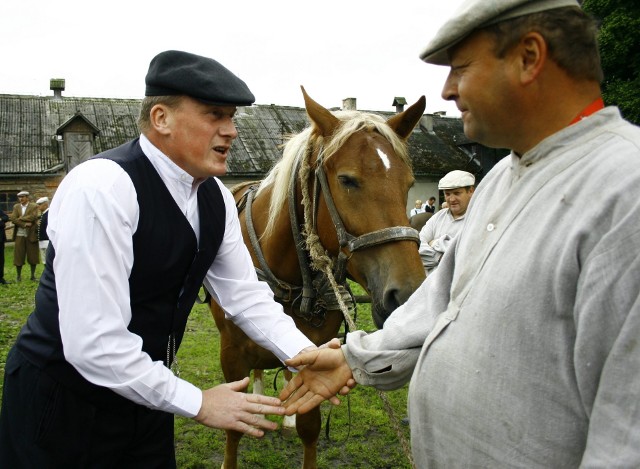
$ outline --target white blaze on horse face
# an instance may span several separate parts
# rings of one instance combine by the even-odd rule
[[[390,169],[390,161],[388,157],[384,151],[379,148],[377,148],[377,152],[385,167],[387,171]]]

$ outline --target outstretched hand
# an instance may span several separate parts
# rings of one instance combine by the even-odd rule
[[[242,380],[219,385],[213,388],[203,391],[203,399],[202,406],[198,414],[194,419],[198,422],[209,427],[242,432],[255,437],[261,437],[265,434],[262,429],[273,430],[277,429],[277,424],[264,418],[265,414],[282,415],[286,412],[278,398],[253,394],[248,394],[241,391],[246,390],[250,379],[247,377]]]
[[[285,361],[286,365],[300,369],[280,394],[280,399],[284,401],[287,416],[296,413],[305,413],[316,407],[325,400],[329,400],[333,405],[340,405],[340,400],[336,394],[345,395],[356,385],[351,370],[346,361],[338,340],[334,339],[324,346],[309,352],[301,353],[290,359]]]

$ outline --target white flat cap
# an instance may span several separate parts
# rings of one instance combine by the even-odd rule
[[[451,18],[444,23],[433,38],[420,54],[420,58],[425,62],[437,65],[449,65],[449,58],[446,51],[462,40],[473,31],[497,22],[543,11],[564,7],[580,7],[578,0],[465,0]]]
[[[452,189],[471,186],[475,185],[475,176],[468,172],[459,170],[455,170],[448,173],[439,181],[438,188],[441,190],[448,189]]]
[[[47,203],[49,202],[49,198],[47,197],[40,197],[36,202],[37,205],[39,205],[43,203]]]
[[[29,196],[29,192],[27,191],[20,191],[17,195],[18,197],[23,196]]]

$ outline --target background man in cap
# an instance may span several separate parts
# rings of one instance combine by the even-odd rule
[[[31,280],[35,280],[35,272],[36,266],[39,262],[39,258],[37,224],[39,214],[37,205],[29,200],[29,191],[21,191],[17,194],[19,202],[13,206],[13,210],[10,216],[10,221],[15,225],[13,239],[15,243],[14,250],[14,264],[16,268],[17,281],[21,282],[21,276],[22,268],[25,263],[25,258],[31,269]]]
[[[50,207],[48,225],[50,244],[33,311],[7,358],[0,426],[0,467],[174,467],[173,414],[191,417],[205,425],[260,436],[278,425],[259,414],[284,414],[279,399],[240,392],[248,386],[248,378],[202,391],[171,372],[188,317],[202,283],[226,312],[252,339],[284,360],[313,345],[283,312],[266,283],[259,282],[241,235],[233,196],[215,176],[224,174],[231,144],[238,134],[232,120],[237,106],[250,106],[255,100],[247,85],[215,60],[180,51],[165,51],[152,59],[146,79],[146,93],[139,120],[141,138],[99,155],[73,169],[62,182]]]
[[[0,251],[0,284],[5,285],[9,283],[4,277],[4,268],[5,264],[4,255],[4,251],[6,240],[6,231],[5,233],[6,224],[9,220],[9,216],[0,208],[0,247],[2,248]]]
[[[434,196],[430,196],[428,200],[423,206],[424,211],[426,212],[435,213],[436,208],[435,205],[436,199]]]
[[[451,241],[461,230],[466,212],[474,190],[475,176],[469,172],[454,170],[445,175],[439,182],[438,189],[444,191],[445,199],[449,208],[442,209],[429,219],[420,231],[420,242],[419,252],[427,275],[436,268],[442,256],[451,243]]]
[[[304,410],[337,393],[350,380],[392,390],[411,380],[408,399],[413,454],[417,467],[640,467],[640,420],[637,391],[640,387],[640,256],[640,129],[623,120],[616,107],[602,108],[599,83],[602,79],[594,24],[573,0],[470,0],[442,27],[421,56],[426,62],[451,66],[441,95],[458,104],[467,137],[488,146],[511,148],[513,152],[496,165],[476,188],[464,225],[436,269],[407,302],[391,315],[382,330],[368,334],[358,331],[349,334],[342,350],[322,349],[286,362],[294,366],[309,364],[293,380],[281,397],[301,386],[287,404],[289,411]],[[596,192],[601,205],[591,203]]]
[[[46,231],[47,229],[48,223],[49,197],[41,197],[36,201],[36,205],[37,205],[40,212],[40,219],[38,225],[38,242],[40,253],[42,263],[45,263],[46,257],[46,251],[49,243],[49,239]]]

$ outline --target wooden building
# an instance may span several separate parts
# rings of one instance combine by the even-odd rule
[[[69,97],[62,96],[64,79],[52,79],[51,84],[52,96],[37,96],[0,94],[0,208],[10,211],[17,200],[16,194],[21,190],[29,190],[32,200],[45,196],[52,198],[63,177],[76,165],[93,155],[122,144],[138,136],[137,120],[142,100]],[[437,194],[437,181],[450,170],[459,169],[470,171],[480,180],[504,152],[495,151],[469,141],[463,134],[461,120],[436,114],[425,114],[409,139],[410,150],[416,181],[408,196],[408,211],[416,198],[424,199]],[[239,136],[233,144],[228,161],[228,174],[221,178],[228,187],[240,181],[261,179],[281,156],[281,146],[291,134],[301,131],[309,123],[304,107],[269,105],[255,105],[238,109],[236,120]],[[402,110],[407,101],[397,97],[392,100],[395,111],[370,111],[387,118]],[[354,98],[343,100],[343,108],[355,108],[356,102]]]

